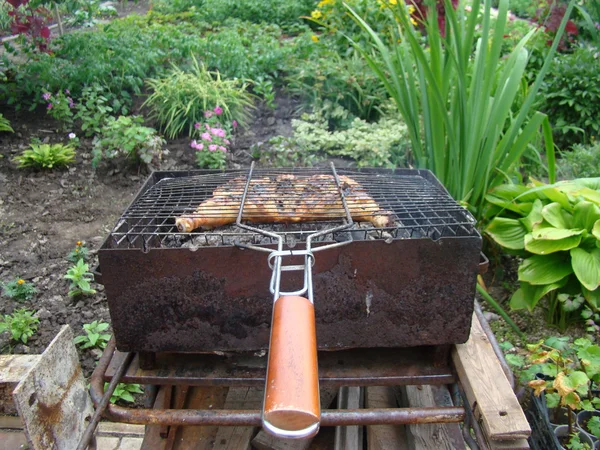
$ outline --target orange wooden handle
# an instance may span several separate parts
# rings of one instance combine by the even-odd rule
[[[318,431],[320,419],[320,403],[317,358],[316,329],[315,324],[314,306],[307,298],[296,296],[282,296],[274,304],[263,416],[263,425],[266,430],[281,437],[307,437],[315,435]]]

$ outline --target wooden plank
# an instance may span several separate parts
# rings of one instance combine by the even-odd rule
[[[530,448],[527,439],[517,439],[519,440],[495,441],[488,441],[489,450],[529,450]]]
[[[16,408],[13,399],[12,394],[17,385],[25,376],[28,371],[39,361],[40,355],[0,355],[0,414],[16,414]]]
[[[406,427],[402,425],[376,425],[367,427],[367,450],[386,450],[390,449],[401,450],[408,450],[408,446],[406,438]],[[368,408],[397,408],[398,404],[395,396],[393,387],[387,387],[374,386],[365,388],[365,406]]]
[[[313,441],[313,439],[304,439],[300,440],[296,439],[287,439],[277,438],[261,430],[251,442],[252,446],[259,450],[307,450]],[[329,407],[337,394],[338,390],[337,388],[329,387],[320,388],[320,394],[321,408],[324,409]]]
[[[250,441],[255,431],[255,427],[219,427],[215,440],[213,450],[250,450]],[[262,405],[264,394],[264,389],[252,388],[234,388],[229,388],[225,402],[224,409],[244,410],[245,409],[260,409]]]
[[[411,450],[452,450],[461,449],[465,447],[464,441],[458,424],[412,424],[408,426],[408,439]],[[445,394],[439,390],[447,388],[435,386],[436,392],[433,386],[425,385],[423,386],[406,386],[405,393],[408,405],[410,407],[450,406],[452,402],[448,393],[447,400],[435,401]]]
[[[484,432],[491,441],[525,439],[532,433],[529,424],[502,369],[489,341],[479,322],[477,315],[473,314],[470,339],[464,344],[456,345],[452,353],[454,364],[470,405],[477,419],[481,421]]]
[[[0,416],[0,429],[19,430],[23,428],[23,422],[21,418],[17,416]]]
[[[364,427],[360,426],[341,426],[336,427],[335,442],[335,450],[362,450],[363,446],[363,433]],[[338,409],[357,409],[363,407],[364,393],[364,389],[360,387],[340,387],[338,394]]]
[[[62,449],[76,448],[87,426],[86,419],[93,414],[92,404],[88,394],[77,351],[73,342],[73,333],[68,325],[62,327],[58,334],[49,345],[40,358],[14,390],[13,397],[20,416],[24,421],[27,438],[33,450]]]

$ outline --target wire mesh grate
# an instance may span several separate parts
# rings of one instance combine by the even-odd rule
[[[228,171],[218,173],[187,176],[187,173],[171,173],[172,177],[161,179],[144,191],[124,213],[111,233],[109,243],[112,248],[155,248],[220,246],[233,245],[237,242],[257,245],[274,243],[274,239],[245,230],[235,225],[247,177],[247,171]],[[416,171],[401,174],[338,170],[341,186],[354,222],[352,229],[322,235],[318,241],[329,242],[347,240],[402,239],[456,237],[477,235],[474,218],[443,190]],[[305,240],[308,234],[336,226],[345,214],[341,204],[338,188],[333,177],[325,171],[317,169],[254,169],[244,209],[243,220],[253,226],[283,235],[286,243],[290,247]],[[204,225],[189,232],[180,232],[175,221],[182,218],[195,220]]]

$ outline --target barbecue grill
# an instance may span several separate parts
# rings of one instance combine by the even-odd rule
[[[234,171],[197,171],[153,172],[100,248],[97,280],[105,285],[117,349],[140,352],[140,365],[150,367],[156,352],[235,352],[267,349],[272,335],[263,425],[278,435],[301,437],[318,431],[318,419],[307,419],[318,407],[318,387],[314,330],[315,324],[318,350],[449,345],[467,341],[473,310],[474,289],[480,262],[481,239],[471,215],[457,204],[429,171],[402,169],[337,170],[332,164],[331,169],[254,169]],[[294,402],[304,402],[304,416],[295,408],[297,424],[282,430],[281,423],[288,424],[287,411],[277,407],[277,389],[268,390],[275,378],[289,377],[274,370],[273,358],[285,358],[294,379],[306,381]],[[181,222],[201,217],[221,225],[213,229],[185,229]],[[316,183],[319,190],[308,204],[305,198]],[[283,317],[281,326],[271,325],[272,315]],[[293,353],[312,362],[293,361]],[[295,314],[302,314],[301,324],[295,324]],[[295,309],[291,316],[282,315],[282,311]],[[274,219],[263,224],[265,215]]]

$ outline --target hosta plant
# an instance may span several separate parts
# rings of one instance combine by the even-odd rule
[[[54,144],[35,144],[31,143],[29,149],[24,150],[21,155],[14,158],[14,162],[17,163],[18,168],[52,169],[67,166],[75,161],[75,150],[69,145],[65,145],[60,143]]]
[[[491,204],[487,214],[497,214],[485,230],[486,234],[503,247],[524,257],[518,269],[519,288],[513,295],[510,302],[512,308],[533,310],[543,296],[548,298],[548,321],[562,329],[566,328],[569,318],[586,303],[594,311],[599,311],[600,305],[600,178],[587,178],[547,185],[537,182],[527,186],[513,184],[497,186],[486,197]]]

